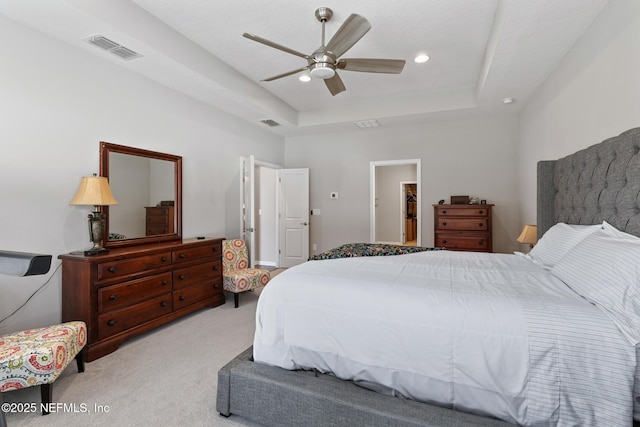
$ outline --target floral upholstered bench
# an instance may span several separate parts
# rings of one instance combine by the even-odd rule
[[[40,386],[42,402],[42,415],[48,414],[48,405],[52,400],[52,384],[75,357],[79,373],[84,371],[84,364],[81,351],[86,343],[87,333],[85,322],[79,321],[73,321],[65,323],[42,328],[27,330],[11,334],[0,336],[0,392],[4,392],[34,386]],[[0,425],[2,425],[4,414],[0,412]]]

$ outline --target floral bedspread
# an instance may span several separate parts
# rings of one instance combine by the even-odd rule
[[[444,248],[436,248],[413,246],[407,246],[387,244],[357,243],[349,243],[322,253],[310,256],[309,260],[320,260],[342,258],[370,256],[383,256],[398,255],[435,250],[444,250]]]

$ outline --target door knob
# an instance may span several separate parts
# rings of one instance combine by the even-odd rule
[[[307,226],[309,224],[306,222],[302,222],[301,225]]]

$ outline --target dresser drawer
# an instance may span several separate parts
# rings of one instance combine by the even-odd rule
[[[464,208],[448,207],[443,207],[441,208],[436,208],[437,215],[440,216],[456,217],[457,216],[488,216],[489,209],[481,207]]]
[[[154,211],[156,210],[152,211],[148,211],[147,214],[147,224],[167,224],[169,219],[169,215],[167,211],[166,210],[158,211]]]
[[[173,292],[173,305],[174,309],[178,309],[222,293],[222,282],[220,278],[212,283],[203,283],[198,285],[180,289]]]
[[[98,312],[102,313],[139,302],[160,294],[165,293],[171,290],[172,276],[171,272],[167,272],[162,274],[150,276],[98,289]]]
[[[146,230],[146,234],[149,235],[166,234],[170,234],[168,226],[165,224],[147,224]]]
[[[467,236],[445,235],[437,235],[435,241],[435,247],[443,247],[450,250],[476,251],[486,251],[489,247],[489,241],[488,236]]]
[[[166,265],[170,265],[171,259],[171,252],[167,252],[154,255],[145,256],[122,260],[100,263],[97,267],[97,280],[103,280],[123,276],[128,274],[137,273],[161,267]]]
[[[172,310],[172,294],[169,292],[164,294],[134,305],[128,307],[103,314],[98,316],[98,339],[102,339],[126,330],[154,319],[164,314],[169,314]]]
[[[437,230],[452,230],[475,231],[473,230],[482,231],[486,231],[488,228],[488,222],[486,218],[452,218],[439,218],[437,221]]]
[[[221,253],[221,242],[216,244],[208,245],[200,247],[190,248],[181,250],[177,250],[172,252],[172,259],[173,263],[179,263],[191,261],[196,259],[212,257],[219,257]]]
[[[222,272],[221,261],[217,260],[194,266],[175,270],[173,273],[173,289],[175,290],[191,286],[205,281],[210,283],[214,279],[221,277]]]

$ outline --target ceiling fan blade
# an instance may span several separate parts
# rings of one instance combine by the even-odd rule
[[[352,14],[342,25],[327,44],[326,49],[334,54],[338,58],[351,48],[357,42],[371,29],[371,25],[367,19],[357,14]]]
[[[402,72],[406,61],[405,60],[385,59],[361,58],[346,58],[340,60],[337,64],[337,68],[352,71],[376,73],[381,73],[398,74]]]
[[[305,54],[276,43],[255,35],[247,33],[244,33],[242,36],[249,39],[263,44],[276,49],[289,53],[293,55],[301,57],[305,59],[309,59],[309,56]]]
[[[284,73],[265,79],[261,80],[266,82],[271,81],[285,77],[304,71],[309,69],[308,65],[307,67],[302,68]]]
[[[333,96],[334,96],[346,90],[346,87],[345,87],[343,82],[337,73],[330,79],[325,79],[324,81],[327,87]]]

